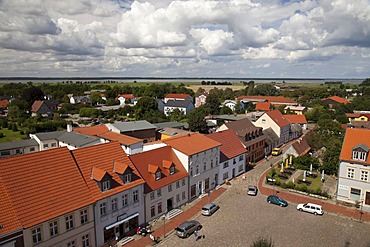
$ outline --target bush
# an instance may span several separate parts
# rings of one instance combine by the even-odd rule
[[[19,131],[18,130],[17,125],[15,122],[12,127],[12,131],[15,132]]]
[[[286,183],[282,182],[280,185],[280,186],[282,189],[286,189],[288,187]]]
[[[296,187],[296,189],[304,192],[308,192],[307,191],[308,188],[306,184],[302,184],[302,185]]]
[[[291,181],[287,183],[287,188],[290,189],[294,189],[295,188],[295,184]]]
[[[20,135],[24,135],[25,134],[23,130],[20,130]]]
[[[4,136],[4,135],[1,131],[0,133],[0,138],[3,138]]]
[[[260,238],[258,239],[252,243],[251,247],[274,247],[273,243],[271,239],[268,240],[264,238]]]

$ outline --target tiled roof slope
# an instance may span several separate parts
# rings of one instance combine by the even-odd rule
[[[321,101],[332,100],[336,102],[344,104],[348,104],[349,103],[348,100],[345,99],[338,96],[330,96],[332,97],[325,98]]]
[[[21,228],[21,224],[18,219],[18,217],[15,212],[12,203],[9,198],[6,190],[0,177],[0,209],[1,207],[0,222],[2,226],[0,230],[0,235],[2,235],[13,231]]]
[[[104,133],[109,131],[107,127],[104,125],[98,125],[94,126],[84,127],[74,128],[73,131],[76,132],[87,135],[93,136],[97,136]]]
[[[367,160],[364,162],[362,162],[358,160],[353,160],[352,157],[352,149],[357,146],[361,144],[363,144],[367,146],[367,148],[370,148],[370,130],[368,129],[356,128],[347,128],[346,131],[345,137],[342,146],[342,148],[340,156],[340,160],[350,161],[358,163],[366,163],[364,164],[370,165],[370,153],[368,152],[367,156]]]
[[[290,123],[295,124],[307,124],[307,119],[306,121],[305,115],[297,115],[291,114],[293,115],[288,114],[290,115],[284,115],[282,116],[290,122]]]
[[[255,110],[268,111],[269,111],[271,107],[271,103],[269,102],[257,102],[255,106]]]
[[[274,110],[264,113],[266,114],[280,127],[282,127],[290,124],[290,123],[279,110]]]
[[[214,148],[221,145],[222,144],[209,138],[202,134],[196,133],[192,133],[194,134],[191,134],[179,136],[174,137],[163,140],[164,143],[183,153],[187,155],[191,155],[205,151],[209,149]]]
[[[7,99],[3,99],[5,100],[0,100],[0,108],[4,108],[8,106],[9,102]]]
[[[300,139],[296,141],[292,144],[293,147],[297,152],[299,156],[302,156],[309,152],[309,151],[311,148],[308,144],[305,138],[301,138],[303,139]]]
[[[167,98],[175,98],[184,99],[188,97],[189,96],[191,95],[188,94],[168,94],[164,97]]]
[[[139,175],[136,169],[127,155],[123,150],[118,142],[111,142],[102,144],[78,149],[71,151],[79,167],[89,189],[90,189],[91,193],[95,200],[99,200],[134,187],[144,183],[144,180],[139,176],[140,178],[136,180],[126,184],[125,185],[116,172],[114,172],[114,162],[121,162],[127,164],[133,171],[137,175]],[[107,191],[102,192],[98,185],[96,181],[91,178],[92,168],[94,167],[106,171],[112,178],[117,184],[117,186]]]
[[[107,132],[100,134],[97,136],[111,141],[117,141],[121,144],[129,146],[130,145],[138,143],[143,142],[143,140],[137,138],[122,134],[120,134],[113,132]]]
[[[243,136],[247,133],[261,129],[261,127],[256,127],[248,118],[244,118],[236,121],[232,121],[225,124],[229,130],[230,129],[233,130],[238,135]]]
[[[287,103],[296,104],[298,103],[288,98],[281,96],[261,96],[249,95],[247,96],[240,96],[239,95],[238,100],[248,99],[246,100],[265,100],[271,103]]]
[[[12,202],[17,215],[23,227],[29,227],[83,207],[94,202],[92,198],[68,148],[63,147],[27,154],[10,157],[1,159],[0,168],[0,175],[6,190]]]
[[[121,122],[116,122],[111,125],[120,130],[120,132],[134,131],[150,129],[156,129],[156,126],[152,124],[145,120],[139,120],[139,121]]]
[[[234,130],[227,130],[214,133],[213,133],[206,136],[218,142],[222,143],[222,145],[220,149],[220,162],[223,162],[227,160],[238,156],[246,152],[246,150],[241,143],[238,138],[233,131]]]
[[[139,172],[144,179],[150,189],[146,193],[150,191],[155,190],[162,187],[172,183],[183,178],[189,177],[187,172],[174,152],[170,146],[164,147],[136,154],[129,156],[135,166],[139,171]],[[158,180],[155,179],[155,174],[149,173],[149,166],[156,167],[160,169],[162,174],[162,178]],[[168,170],[169,168],[167,163],[167,168],[165,168],[167,162],[172,162],[175,167],[175,174],[170,175]]]

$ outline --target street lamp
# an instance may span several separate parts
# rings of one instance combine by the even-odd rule
[[[165,228],[166,220],[166,211],[164,214],[164,239],[166,236],[166,232]]]
[[[360,204],[361,202],[360,207],[360,222],[362,222],[362,215],[364,214],[362,209],[363,205],[363,200],[360,200]]]

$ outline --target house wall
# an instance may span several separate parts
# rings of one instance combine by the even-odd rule
[[[356,204],[356,201],[363,201],[362,206],[364,211],[370,211],[370,181],[368,176],[367,181],[361,181],[361,171],[368,171],[370,177],[370,168],[361,164],[352,163],[341,161],[340,163],[338,175],[337,200]],[[348,168],[354,168],[354,179],[348,177]],[[360,195],[351,194],[351,190],[352,188],[360,190]]]
[[[165,143],[148,143],[150,144],[143,145],[143,152],[159,148],[167,146]]]
[[[184,178],[172,183],[171,182],[171,187],[172,191],[169,191],[169,186],[167,185],[160,188],[161,195],[158,197],[158,189],[144,195],[145,199],[145,208],[146,222],[153,220],[161,216],[168,211],[172,209],[166,208],[168,207],[167,202],[172,199],[173,208],[177,208],[184,204],[188,201],[188,178]],[[154,206],[154,216],[151,215],[152,206]],[[159,204],[161,204],[162,212],[159,211]],[[155,197],[151,197],[151,193]],[[182,196],[184,192],[185,197]]]
[[[58,141],[55,139],[48,140],[44,140],[42,141],[38,139],[36,135],[32,134],[30,134],[30,138],[36,140],[39,144],[39,151],[45,150],[53,148],[55,148],[59,147]]]
[[[96,233],[96,242],[98,247],[104,243],[104,228],[133,214],[139,213],[138,220],[138,225],[130,227],[128,223],[123,223],[121,224],[124,229],[126,233],[130,231],[134,233],[137,227],[145,222],[144,199],[144,189],[143,185],[140,185],[105,198],[96,202],[94,206],[95,223]],[[102,216],[100,213],[100,205],[105,202],[106,208],[106,215]],[[139,201],[135,203],[133,201],[133,192],[137,190],[138,191]],[[112,211],[112,200],[116,198],[117,200],[117,210]],[[128,205],[123,207],[123,197],[126,193],[128,196]],[[119,225],[110,231],[114,231],[119,230]]]
[[[274,131],[279,138],[281,137],[280,127],[266,114],[263,114],[261,117],[254,122],[254,125],[258,127],[262,127],[263,129],[264,130],[270,128]]]
[[[244,152],[244,154],[232,158],[224,162],[219,164],[219,169],[218,184],[222,184],[224,183],[226,179],[230,180],[240,175],[245,172],[245,164],[246,158]],[[229,164],[228,165],[228,166],[224,168],[225,163]],[[227,178],[226,176],[225,178],[226,174],[227,172]]]
[[[80,209],[51,220],[35,226],[24,229],[23,234],[25,247],[29,247],[38,246],[42,247],[59,246],[67,246],[68,242],[75,241],[75,246],[82,246],[82,237],[88,234],[89,238],[90,246],[95,246],[94,220],[93,211],[93,205],[88,206]],[[42,236],[42,240],[39,244],[33,245],[32,230],[38,227],[41,227]],[[49,224],[54,221],[58,221],[58,235],[51,237],[50,232]],[[65,217],[73,214],[73,224],[74,228],[71,230],[66,230],[66,224]],[[82,225],[81,222],[80,211],[87,208],[88,216],[88,222]]]
[[[22,147],[11,149],[4,150],[0,150],[0,157],[4,157],[16,155],[20,154],[24,154],[28,153],[35,152],[39,151],[39,146],[31,146],[27,147]],[[35,149],[32,151],[30,150]]]
[[[133,131],[121,132],[123,134],[134,137],[145,140],[144,141],[144,143],[154,141],[156,140],[156,133],[155,129],[146,129],[142,130],[137,130]]]
[[[195,98],[196,100],[195,107],[198,107],[206,103],[206,98],[208,98],[204,95],[201,95]]]
[[[289,156],[291,156],[298,157],[299,155],[295,149],[294,149],[293,145],[289,145],[291,146],[283,153],[283,160],[284,160]]]

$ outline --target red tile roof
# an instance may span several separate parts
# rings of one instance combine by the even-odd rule
[[[137,169],[147,184],[150,189],[145,192],[147,193],[150,191],[166,186],[174,182],[184,178],[189,177],[187,172],[174,152],[171,147],[167,146],[148,151],[131,155],[130,158]],[[173,163],[175,167],[175,173],[170,176],[168,169],[163,165],[164,161]],[[155,178],[155,170],[151,170],[156,168],[161,170],[162,175],[161,179],[157,180]],[[152,166],[154,168],[148,168]]]
[[[14,210],[13,205],[9,197],[2,181],[0,177],[0,206],[1,210],[0,219],[0,225],[1,223],[2,227],[0,230],[0,236],[4,234],[9,233],[15,230],[20,229],[22,228],[21,224],[19,221],[15,211]]]
[[[72,153],[77,163],[89,189],[91,193],[95,200],[99,200],[121,192],[139,185],[144,183],[144,180],[140,177],[136,180],[129,183],[124,184],[118,174],[114,170],[115,162],[120,162],[128,165],[132,169],[135,174],[138,174],[136,169],[127,155],[123,150],[118,142],[108,142],[110,143],[101,144],[79,149],[73,150]],[[102,192],[97,182],[90,178],[91,172],[93,167],[98,168],[104,171],[111,176],[117,186],[107,191]]]
[[[167,98],[172,98],[185,99],[191,95],[188,94],[168,94],[164,97]]]
[[[368,129],[356,128],[347,128],[346,131],[345,137],[342,146],[342,148],[340,156],[340,160],[348,161],[353,162],[360,163],[364,163],[368,165],[370,165],[370,152],[367,153],[367,160],[364,162],[352,159],[352,149],[357,146],[361,144],[363,144],[367,146],[367,148],[370,148],[370,130]]]
[[[118,97],[122,97],[126,99],[132,99],[137,98],[132,94],[119,94]]]
[[[311,148],[308,144],[305,138],[300,139],[296,141],[292,144],[292,145],[294,149],[295,149],[299,156],[302,156],[308,153],[311,149]]]
[[[143,142],[143,140],[138,138],[133,137],[123,134],[121,134],[109,131],[98,135],[98,137],[99,137],[112,141],[117,141],[121,144],[128,146],[138,143]]]
[[[301,115],[289,114],[287,115],[283,115],[290,123],[295,124],[307,124],[307,119],[306,121],[305,115]]]
[[[33,105],[32,103],[31,111],[33,112],[37,112],[40,108],[44,102],[42,101],[34,101]]]
[[[227,130],[218,132],[207,135],[207,137],[218,142],[222,143],[222,145],[220,149],[221,155],[220,162],[223,162],[243,154],[244,153],[246,153],[246,149],[244,147],[241,143],[239,139],[236,135],[233,130],[229,129]]]
[[[97,181],[101,181],[103,178],[107,173],[107,172],[103,170],[96,167],[93,167],[92,170],[91,174],[91,178]]]
[[[271,109],[271,103],[269,102],[257,102],[255,106],[255,110],[268,111]]]
[[[271,104],[276,103],[283,103],[298,104],[298,103],[288,98],[281,96],[249,96],[243,95],[245,96],[240,96],[239,95],[238,100],[251,100],[249,101],[257,100],[262,101],[260,100],[265,100],[271,103]]]
[[[86,206],[94,202],[85,183],[68,148],[63,147],[27,154],[9,157],[1,159],[0,166],[0,175],[1,179],[14,208],[19,220],[24,228],[28,228],[32,226]]]
[[[338,96],[333,96],[326,98],[322,99],[322,101],[331,100],[332,100],[338,103],[347,104],[349,103],[348,100],[345,99]]]
[[[218,146],[221,146],[221,143],[215,141],[209,138],[202,134],[197,133],[193,133],[191,134],[179,136],[174,137],[163,140],[163,142],[177,150],[189,156],[195,154],[214,148]]]
[[[356,113],[346,113],[345,115],[350,118],[358,118],[362,116],[367,117],[369,120],[370,118],[370,114]]]
[[[109,131],[106,125],[96,125],[94,126],[84,127],[74,128],[73,131],[76,132],[87,135],[92,136],[97,136],[104,133]]]
[[[2,100],[0,100],[0,108],[6,108],[9,103],[10,102],[6,99]]]
[[[280,127],[287,126],[285,125],[290,125],[290,123],[283,115],[279,110],[272,110],[274,111],[269,111],[264,114],[266,114]]]

